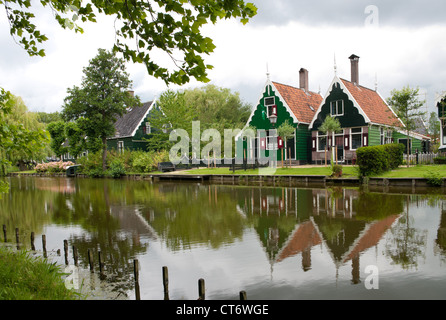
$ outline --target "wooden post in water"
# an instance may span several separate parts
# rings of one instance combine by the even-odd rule
[[[64,242],[64,248],[65,264],[67,265],[69,264],[68,259],[68,241],[66,240],[62,241]]]
[[[100,276],[100,280],[105,279],[105,276],[103,268],[103,263],[101,251],[98,251],[99,268]]]
[[[46,235],[42,235],[42,244],[44,256],[45,258],[47,257],[46,246]]]
[[[19,236],[19,229],[17,228],[15,229],[16,239],[17,248],[18,250],[20,249]]]
[[[88,249],[88,255],[90,270],[93,274],[94,272],[93,258],[92,253],[90,249]]]
[[[240,300],[247,300],[247,296],[246,291],[240,291]]]
[[[169,283],[168,276],[168,270],[167,266],[163,266],[162,270],[163,272],[163,278],[164,296],[164,300],[169,300],[169,296],[168,283]]]
[[[140,300],[140,295],[139,278],[139,262],[136,258],[134,261],[134,272],[135,290],[135,294],[136,300]]]
[[[7,225],[3,224],[3,227],[4,239],[5,244],[7,241],[7,235],[6,226]]]
[[[31,232],[31,250],[35,251],[35,246],[34,244],[35,236],[34,232]]]
[[[73,256],[75,264],[75,266],[78,266],[78,252],[76,247],[74,245],[73,247]]]
[[[199,296],[198,300],[205,300],[205,283],[204,278],[203,280],[202,278],[198,280],[198,286]]]

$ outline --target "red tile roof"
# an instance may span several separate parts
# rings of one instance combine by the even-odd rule
[[[281,251],[277,261],[278,262],[282,261],[288,257],[293,256],[321,243],[323,243],[312,222],[313,221],[306,221],[299,226],[297,230],[293,233],[292,237],[286,247]]]
[[[373,123],[391,126],[398,126],[402,127],[402,124],[382,98],[376,91],[367,88],[353,83],[347,80],[341,79],[342,82],[365,113],[372,123]]]
[[[316,111],[321,103],[323,99],[321,95],[317,93],[311,92],[305,92],[305,90],[287,85],[281,84],[276,82],[272,82],[275,87],[283,98],[299,122],[307,123],[311,123],[311,122]]]

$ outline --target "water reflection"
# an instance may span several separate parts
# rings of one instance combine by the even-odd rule
[[[430,278],[424,272],[436,275],[443,273],[446,254],[446,210],[444,195],[426,195],[375,193],[356,188],[269,188],[177,183],[152,183],[148,181],[102,180],[22,177],[10,179],[11,191],[0,200],[0,223],[7,226],[8,233],[12,235],[17,227],[21,232],[21,239],[28,239],[30,233],[45,234],[51,247],[60,248],[64,239],[79,249],[80,263],[86,269],[88,264],[87,249],[102,253],[106,264],[107,281],[113,284],[113,290],[132,298],[133,282],[132,258],[148,259],[159,269],[168,262],[175,264],[176,272],[185,279],[177,279],[177,293],[171,292],[171,298],[195,298],[186,287],[190,286],[190,278],[200,267],[219,287],[214,288],[214,298],[228,298],[229,284],[249,287],[252,296],[264,299],[284,298],[292,300],[303,287],[293,285],[297,280],[301,283],[317,278],[325,281],[309,290],[307,297],[328,298],[322,291],[334,281],[347,280],[351,284],[359,285],[364,277],[364,265],[372,263],[391,274],[397,270],[421,270],[420,278]],[[350,287],[337,291],[337,297],[355,298],[365,294],[364,287],[358,296]],[[157,298],[159,288],[146,287],[146,298]],[[196,255],[200,257],[200,261],[189,262]],[[150,283],[161,283],[160,279],[150,279]],[[230,269],[227,274],[218,268]],[[443,280],[441,290],[446,288]]]

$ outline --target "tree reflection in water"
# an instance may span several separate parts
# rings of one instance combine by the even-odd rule
[[[70,245],[78,247],[81,265],[86,268],[88,263],[87,250],[93,250],[95,256],[101,250],[107,270],[107,281],[114,282],[116,291],[124,293],[134,289],[132,259],[147,253],[151,242],[159,242],[169,251],[175,253],[204,247],[213,250],[218,250],[242,241],[246,230],[254,230],[271,266],[281,263],[291,257],[301,255],[301,268],[305,273],[312,270],[312,248],[322,246],[326,249],[336,270],[351,263],[351,283],[360,284],[360,258],[362,253],[378,245],[379,241],[385,241],[385,254],[391,262],[407,269],[416,268],[418,260],[423,257],[426,250],[427,231],[416,227],[413,223],[410,210],[412,203],[430,200],[427,196],[368,192],[360,188],[305,188],[229,186],[186,183],[153,183],[149,181],[98,179],[34,178],[10,178],[11,191],[0,200],[0,222],[6,225],[10,233],[17,228],[27,235],[31,232],[42,233],[49,224],[63,227],[76,226],[83,231],[66,235]],[[446,210],[443,209],[435,243],[440,253],[445,258]],[[441,197],[434,202],[436,207],[445,200]]]

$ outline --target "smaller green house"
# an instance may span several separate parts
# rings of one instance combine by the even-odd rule
[[[350,163],[356,160],[356,150],[361,147],[380,145],[391,143],[401,143],[410,146],[410,153],[421,152],[426,149],[427,142],[431,138],[412,131],[408,137],[404,129],[404,125],[376,89],[370,89],[359,84],[358,56],[354,55],[348,57],[351,61],[351,81],[339,78],[336,74],[325,97],[315,113],[310,125],[311,135],[311,146],[312,162],[320,163],[332,157],[342,163]],[[327,116],[337,117],[341,125],[341,130],[330,135],[318,130]],[[330,150],[328,156],[326,150]]]
[[[144,103],[142,106],[128,109],[126,113],[115,122],[115,135],[107,139],[107,149],[115,149],[122,153],[125,149],[132,150],[141,150],[146,151],[147,147],[147,142],[142,138],[146,138],[149,136],[153,129],[150,124],[150,114],[157,106],[156,100]]]
[[[243,157],[250,160],[256,160],[264,157],[274,161],[282,159],[282,154],[284,160],[291,160],[295,163],[303,164],[311,161],[309,125],[317,108],[322,100],[322,96],[318,93],[309,91],[308,86],[308,71],[302,67],[299,72],[299,76],[300,82],[298,87],[283,84],[271,81],[269,75],[258,103],[252,112],[241,134],[236,137],[236,158],[239,159]],[[288,137],[278,137],[277,130],[283,122],[287,122],[295,128],[294,133]],[[252,128],[256,130],[255,137],[244,135],[245,129]]]

